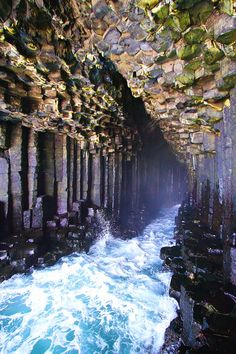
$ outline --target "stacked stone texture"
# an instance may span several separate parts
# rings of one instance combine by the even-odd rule
[[[119,71],[126,79],[134,95],[143,97],[146,108],[156,122],[160,125],[165,137],[182,159],[189,161],[191,155],[198,155],[207,152],[215,153],[214,138],[218,136],[218,131],[215,125],[222,120],[224,107],[228,106],[230,91],[235,85],[236,63],[235,50],[236,30],[235,5],[233,1],[144,1],[107,1],[93,1],[92,28],[94,33],[93,42],[103,55],[110,58],[116,64]]]

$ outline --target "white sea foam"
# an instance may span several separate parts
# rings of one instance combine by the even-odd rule
[[[114,354],[157,353],[163,343],[165,330],[176,314],[177,305],[175,301],[168,296],[168,292],[171,274],[163,269],[159,255],[161,247],[170,244],[173,236],[174,218],[177,211],[177,207],[165,211],[162,216],[154,221],[144,230],[143,235],[130,240],[114,239],[110,233],[109,226],[100,215],[100,220],[104,225],[100,238],[91,248],[89,253],[75,254],[65,257],[52,267],[35,271],[30,275],[17,275],[0,284],[0,353],[5,354],[34,354],[49,353],[86,354],[105,353]]]

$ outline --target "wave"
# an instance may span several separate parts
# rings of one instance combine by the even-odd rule
[[[16,275],[0,284],[0,327],[1,339],[0,350],[2,354],[12,354],[71,353],[93,354],[97,353],[122,354],[145,353],[157,353],[164,342],[164,333],[171,320],[176,317],[177,302],[168,296],[171,273],[164,270],[159,256],[161,247],[168,245],[172,242],[175,216],[177,212],[177,206],[173,208],[164,210],[162,215],[147,226],[143,233],[138,237],[127,240],[113,238],[108,222],[100,214],[99,221],[103,226],[100,237],[87,253],[75,253],[62,259],[54,266],[41,270],[35,270],[31,275]]]

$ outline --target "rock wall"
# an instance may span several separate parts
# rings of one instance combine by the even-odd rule
[[[181,173],[185,170],[179,164],[164,141],[164,156],[161,150],[156,149],[157,155],[153,163],[151,159],[146,159],[143,150],[131,140],[129,150],[125,151],[120,145],[123,137],[119,136],[114,137],[114,149],[96,148],[89,142],[82,145],[76,140],[65,134],[57,134],[50,132],[38,132],[31,128],[27,128],[18,123],[14,124],[2,122],[0,126],[2,131],[1,140],[0,170],[1,178],[0,194],[1,210],[1,233],[6,232],[16,233],[26,229],[35,228],[42,228],[47,225],[63,225],[70,212],[79,212],[78,205],[81,201],[87,202],[87,207],[104,208],[118,218],[122,208],[127,220],[127,214],[131,211],[138,213],[142,207],[151,205],[157,210],[160,205],[171,203],[180,200],[183,190],[180,186]],[[160,185],[165,178],[168,182],[165,193]],[[176,173],[176,183],[173,183],[173,178]],[[53,219],[57,214],[59,218]],[[173,196],[174,187],[176,190]]]
[[[113,147],[96,146],[89,140],[82,143],[69,135],[46,131],[39,131],[33,128],[26,127],[18,122],[5,122],[0,123],[1,134],[0,159],[0,280],[4,280],[16,272],[23,272],[30,267],[51,264],[61,256],[77,250],[87,250],[98,234],[101,226],[99,222],[102,209],[113,221],[119,235],[130,237],[138,232],[144,226],[148,216],[155,215],[161,206],[176,203],[182,199],[185,189],[180,182],[186,175],[186,170],[177,160],[173,153],[159,132],[161,147],[152,142],[152,151],[156,154],[155,159],[151,159],[147,152],[150,148],[150,142],[143,140],[143,147],[132,136],[118,135],[112,136]]]
[[[199,208],[199,214],[202,222],[209,226],[224,242],[224,262],[225,280],[230,282],[236,286],[235,273],[235,258],[234,254],[235,244],[235,184],[236,178],[235,161],[235,152],[236,154],[234,139],[235,139],[236,97],[236,92],[233,88],[230,92],[230,107],[225,108],[223,112],[223,120],[217,124],[217,128],[221,132],[219,137],[211,142],[214,147],[215,153],[204,156],[195,156],[193,160],[194,164],[195,180],[193,188],[193,198]],[[204,135],[199,138],[204,140]]]

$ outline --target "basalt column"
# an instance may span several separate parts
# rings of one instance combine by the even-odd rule
[[[0,187],[0,231],[1,229],[3,233],[7,231],[7,222],[9,206],[9,160],[5,154],[4,152],[6,148],[7,150],[8,144],[8,130],[6,125],[2,124],[1,126],[0,124],[0,146],[1,150],[0,165],[0,182],[1,180]]]
[[[67,212],[68,210],[68,173],[67,175],[68,164],[67,157],[68,159],[67,150],[67,136],[65,135],[58,135],[60,136],[56,136],[55,150],[56,154],[56,164],[57,170],[56,174],[57,178],[57,210],[58,214],[63,214]]]
[[[1,229],[10,233],[19,233],[24,230],[35,229],[42,229],[48,225],[58,225],[58,219],[61,226],[68,226],[69,213],[77,211],[77,204],[85,203],[87,207],[104,208],[108,210],[111,215],[119,216],[120,212],[123,188],[128,195],[124,198],[130,199],[130,205],[133,209],[138,207],[135,201],[139,192],[136,181],[137,165],[135,154],[131,157],[121,150],[116,148],[108,149],[94,148],[85,143],[81,143],[65,134],[57,134],[50,132],[38,132],[18,124],[1,123],[1,154],[0,159],[1,167],[0,171],[1,179],[0,195],[1,209]],[[129,175],[129,171],[134,166],[133,173]],[[122,175],[127,174],[128,179]]]
[[[122,187],[122,174],[123,176],[122,165],[123,156],[122,152],[119,151],[115,153],[115,187],[114,192],[115,196],[114,207],[116,215],[119,219],[120,214],[121,202],[121,196],[123,192]]]
[[[95,205],[99,207],[101,207],[101,153],[100,151],[93,154],[92,153],[91,170],[91,202]]]
[[[175,236],[178,244],[173,249],[162,249],[163,256],[172,267],[174,274],[171,284],[171,294],[179,301],[183,326],[182,339],[185,345],[201,351],[217,353],[234,353],[236,329],[236,323],[234,311],[235,307],[236,283],[236,240],[235,217],[235,183],[236,179],[235,160],[236,149],[235,145],[236,93],[235,88],[230,90],[228,106],[222,110],[222,118],[217,123],[218,134],[208,131],[200,132],[191,134],[191,140],[201,148],[201,152],[191,154],[190,185],[190,192],[189,197],[183,204],[178,214]]]
[[[22,205],[23,190],[22,179],[22,168],[23,170],[22,161],[22,129],[21,125],[14,125],[11,127],[10,140],[9,156],[10,170],[10,176],[9,183],[10,187],[9,202],[10,206],[9,210],[10,226],[13,232],[17,232],[21,231],[22,227],[22,212],[23,214]]]

